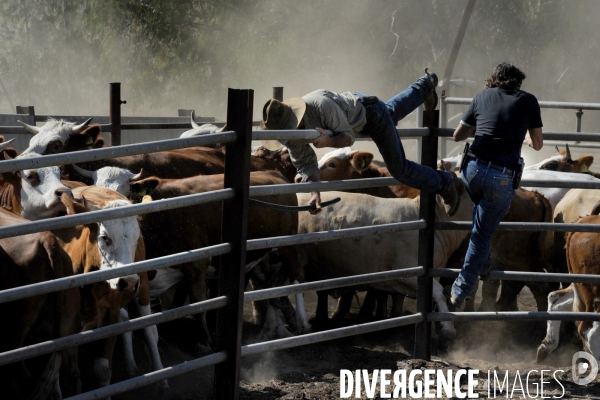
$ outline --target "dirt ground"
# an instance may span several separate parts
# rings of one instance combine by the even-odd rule
[[[535,363],[536,350],[545,334],[545,322],[464,322],[456,324],[457,340],[447,348],[433,347],[431,363],[411,358],[414,345],[414,326],[408,326],[296,348],[272,352],[243,358],[241,389],[240,398],[245,400],[340,399],[340,370],[373,369],[422,369],[479,369],[479,398],[489,398],[486,387],[488,370],[502,378],[507,370],[512,389],[518,371],[524,383],[526,374],[530,371],[530,395],[535,396],[535,382],[541,382],[540,370],[552,370],[544,375],[544,395],[566,398],[585,398],[600,399],[600,378],[596,379],[586,387],[573,384],[571,369],[571,359],[574,353],[581,350],[581,345],[571,332],[570,338],[562,338],[558,349],[545,360],[543,365]],[[195,400],[211,398],[213,375],[213,368],[206,368],[169,380],[170,389],[162,392],[153,387],[142,388],[112,398],[118,400],[142,399]],[[159,327],[160,340],[159,345],[165,367],[193,359],[198,355],[185,345],[189,335],[189,319]],[[356,324],[361,296],[353,302],[350,315],[340,322],[331,322],[326,326],[312,325],[315,331]],[[251,322],[251,312],[248,304],[245,310],[244,343],[255,343],[257,329]],[[149,372],[141,336],[136,334],[134,345],[141,372]],[[519,310],[534,310],[536,304],[526,288],[519,298]],[[317,295],[308,292],[305,297],[309,317],[314,317]],[[122,364],[117,345],[115,360],[113,382],[125,379],[118,367]],[[403,315],[415,312],[415,300],[405,299]],[[564,396],[560,396],[563,390],[550,375],[558,369],[557,377],[564,388]],[[497,391],[496,398],[511,398],[511,393]],[[519,391],[512,392],[512,398],[524,398]],[[330,312],[336,306],[330,297],[329,304]]]

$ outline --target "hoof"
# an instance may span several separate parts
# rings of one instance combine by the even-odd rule
[[[536,362],[539,363],[543,362],[547,357],[550,353],[550,352],[545,345],[546,344],[541,344],[538,348]]]

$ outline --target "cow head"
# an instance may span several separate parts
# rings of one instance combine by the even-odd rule
[[[43,127],[32,126],[19,121],[17,121],[31,133],[35,135],[30,140],[29,146],[22,154],[35,154],[40,155],[53,154],[102,147],[104,143],[102,138],[97,137],[101,133],[100,125],[96,124],[88,127],[91,118],[78,125],[74,123],[60,120],[49,119]]]
[[[360,178],[362,172],[369,168],[374,157],[372,153],[363,151],[353,150],[349,147],[334,150],[324,155],[318,162],[320,180],[325,181],[352,179]],[[300,180],[298,175],[295,180],[297,182]]]
[[[60,181],[60,169],[57,167],[43,167],[45,168],[29,169],[19,171],[2,173],[2,178],[5,184],[2,189],[2,193],[0,201],[3,207],[21,216],[30,220],[35,220],[54,217],[66,211],[64,205],[61,201],[61,195],[66,194],[72,197],[71,190]],[[20,158],[35,157],[37,155],[27,155],[18,157]],[[4,153],[5,159],[10,159],[9,155]]]
[[[154,177],[150,177],[148,178],[140,179],[136,181],[130,181],[130,199],[135,203],[142,201],[148,195],[151,199],[150,193],[159,186],[161,181],[160,178]]]
[[[141,235],[138,220],[134,217],[124,217],[116,219],[104,221],[87,225],[86,228],[90,230],[88,235],[80,235],[89,238],[83,246],[86,247],[85,254],[87,254],[82,273],[89,272],[93,270],[105,270],[119,267],[133,263],[138,242]],[[139,285],[139,277],[136,273],[122,277],[110,279],[108,283],[111,289],[122,292],[137,292]],[[61,198],[69,215],[98,209],[90,206],[82,195],[82,203],[76,203],[64,194]],[[99,209],[108,209],[132,204],[125,200],[111,200]]]
[[[79,167],[75,164],[72,165],[76,172],[86,178],[89,178],[93,180],[95,186],[103,187],[111,189],[121,194],[126,197],[129,197],[131,193],[130,183],[141,179],[143,174],[143,169],[137,174],[135,174],[126,169],[118,167],[103,167],[96,171],[89,171]]]
[[[594,157],[590,155],[583,156],[575,160],[572,159],[568,143],[565,151],[560,151],[556,145],[557,155],[539,163],[539,169],[543,169],[563,172],[580,173],[585,173],[589,172],[589,168],[594,161]]]

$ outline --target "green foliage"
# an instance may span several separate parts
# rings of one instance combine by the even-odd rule
[[[353,90],[373,93],[385,98],[403,89],[421,75],[425,66],[442,76],[467,0],[401,0],[393,1],[325,0],[203,0],[4,0],[0,5],[0,76],[7,93],[0,93],[0,111],[10,112],[8,98],[21,105],[35,105],[39,113],[54,113],[107,115],[108,82],[121,82],[126,114],[173,115],[177,108],[195,108],[203,114],[224,118],[227,87],[255,88],[255,110],[269,97],[271,86],[284,86],[286,96],[297,96],[320,87],[340,91]],[[588,0],[477,0],[453,75],[482,83],[495,64],[505,60],[515,63],[527,73],[526,87],[541,99],[572,101],[600,101],[593,85],[581,81],[581,69],[593,67],[599,44],[595,30],[600,9],[599,2]]]

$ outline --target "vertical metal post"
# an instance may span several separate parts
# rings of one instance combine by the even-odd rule
[[[425,274],[417,279],[417,311],[425,315],[431,312],[433,308],[432,295],[433,279],[429,274],[430,269],[433,268],[434,252],[434,240],[435,230],[430,227],[435,220],[436,194],[421,192],[420,207],[420,218],[427,222],[427,227],[419,231],[418,260],[419,266],[424,266]],[[424,126],[430,128],[430,136],[423,137],[422,158],[422,164],[436,169],[436,160],[438,140],[436,132],[439,120],[439,111],[435,110],[423,113]],[[426,319],[415,326],[415,347],[414,356],[419,359],[430,360],[431,354],[430,348],[431,332],[431,322]]]
[[[581,121],[583,113],[582,109],[578,109],[576,113],[576,132],[581,132]]]
[[[440,116],[439,127],[443,128],[447,128],[447,106],[445,102],[446,93],[443,89],[440,98],[440,110],[439,114]],[[444,137],[440,137],[440,151],[439,151],[441,158],[446,157],[447,153],[447,144],[448,140]]]
[[[415,111],[416,117],[416,127],[423,127],[423,104],[419,105]],[[417,163],[421,163],[422,143],[422,139],[423,138],[419,137],[416,140],[416,156],[415,158]]]
[[[217,331],[216,340],[217,350],[227,352],[227,360],[215,367],[214,390],[214,398],[220,400],[237,400],[239,396],[239,381],[240,377],[243,310],[243,291],[244,293],[248,203],[250,174],[250,159],[252,132],[253,90],[244,90],[228,89],[227,128],[238,133],[235,141],[226,145],[226,154],[224,187],[236,190],[234,198],[224,201],[222,221],[222,242],[231,244],[232,252],[221,257],[219,275],[219,296],[228,296],[229,302],[227,306],[219,309],[217,313]]]
[[[116,146],[121,145],[121,106],[124,102],[121,101],[121,93],[120,82],[116,82],[114,83],[110,83],[110,99],[109,122],[112,126],[111,125],[110,146]]]
[[[281,101],[283,101],[283,87],[273,87],[273,97],[271,98]]]

